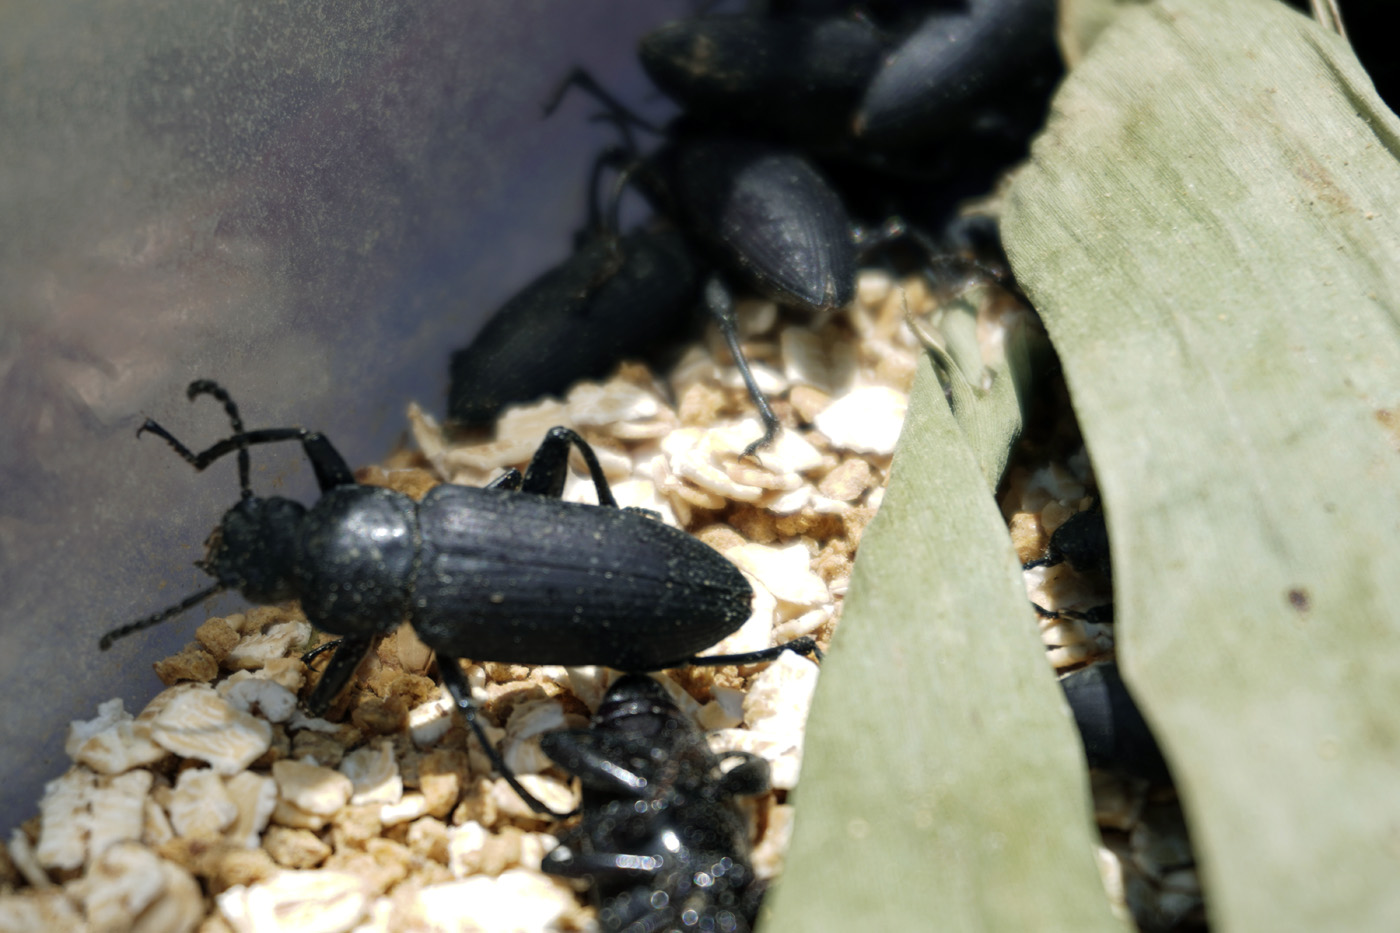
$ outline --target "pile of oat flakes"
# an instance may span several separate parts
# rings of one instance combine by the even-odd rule
[[[146,933],[534,930],[586,930],[592,914],[573,887],[538,870],[555,837],[498,777],[436,683],[431,654],[406,626],[380,644],[323,720],[306,717],[297,704],[317,677],[299,658],[319,638],[294,606],[261,607],[203,623],[183,652],[155,666],[167,687],[133,718],[117,699],[100,705],[94,720],[73,723],[67,747],[74,766],[48,785],[37,816],[15,831],[0,852],[0,930],[140,931]],[[749,576],[755,591],[753,616],[713,651],[740,653],[811,633],[827,646],[862,532],[880,504],[921,346],[904,323],[906,313],[927,314],[934,301],[921,281],[865,272],[854,305],[817,330],[784,321],[771,303],[753,302],[738,311],[745,350],[785,429],[755,464],[738,455],[762,431],[746,392],[717,334],[688,350],[664,380],[640,365],[626,364],[608,382],[578,384],[565,399],[506,410],[489,442],[453,441],[416,405],[408,413],[416,448],[356,476],[419,497],[439,481],[481,486],[507,467],[524,467],[549,426],[568,424],[593,444],[620,505],[647,507],[715,547]],[[771,763],[774,791],[750,803],[758,876],[777,875],[792,822],[786,795],[798,780],[802,729],[819,666],[787,653],[770,666],[671,671],[663,678],[679,703],[708,731],[716,751],[741,749]],[[611,671],[475,663],[466,670],[493,737],[529,791],[558,811],[577,805],[577,791],[540,751],[536,737],[547,730],[584,725],[609,683]],[[1092,480],[1082,453],[1068,464],[1020,470],[1001,498],[1023,560],[1040,555],[1053,528],[1091,500]],[[1043,628],[1052,663],[1066,669],[1112,653],[1111,632],[1056,619]],[[1034,599],[1047,609],[1072,608],[1087,597],[1056,573],[1030,580]],[[596,502],[592,485],[580,472],[569,478],[565,499]]]

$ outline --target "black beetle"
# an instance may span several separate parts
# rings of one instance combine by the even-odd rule
[[[1002,88],[1013,87],[1012,104],[1041,113],[1059,66],[1055,38],[1055,0],[968,0],[965,9],[933,12],[892,50],[872,78],[854,117],[855,137],[875,149],[900,148],[950,136],[953,129],[987,119],[985,104]]]
[[[827,4],[801,15],[743,14],[693,17],[664,25],[641,39],[640,60],[652,80],[693,118],[712,128],[740,128],[747,135],[773,139],[922,178],[947,176],[955,165],[1017,157],[1030,131],[1042,121],[1048,93],[1060,70],[1054,42],[1054,0],[971,0],[930,10],[927,4],[902,5],[873,19],[868,8],[855,15],[856,4]],[[1019,145],[1008,148],[1001,137],[1015,136]]]
[[[457,661],[462,656],[512,663],[603,665],[626,670],[653,670],[688,664],[739,664],[774,658],[783,650],[814,651],[811,639],[743,655],[692,657],[740,627],[750,614],[751,586],[736,567],[703,542],[636,510],[618,508],[591,447],[574,431],[560,426],[549,431],[523,476],[513,469],[484,488],[440,484],[417,503],[395,490],[358,484],[344,460],[323,435],[294,427],[246,431],[230,395],[210,380],[197,380],[187,388],[190,399],[209,394],[223,403],[235,433],[196,455],[152,419],[139,429],[159,436],[198,471],[229,453],[237,453],[241,496],[208,540],[206,557],[198,564],[218,582],[161,612],[105,633],[99,647],[173,617],[219,591],[235,588],[253,603],[298,599],[310,623],[342,638],[305,706],[315,715],[324,712],[352,675],[374,641],[406,621],[436,654],[443,682],[497,768],[524,800],[540,812],[551,813],[519,785],[478,724],[467,680]],[[322,495],[311,508],[281,497],[256,498],[249,487],[249,446],[299,441],[315,472]],[[570,444],[579,449],[598,491],[598,507],[561,501]]]
[[[1078,573],[1098,573],[1107,581],[1112,575],[1111,556],[1104,512],[1099,507],[1078,512],[1071,516],[1051,534],[1045,558],[1026,563],[1022,569],[1044,566],[1053,566],[1067,562]]]
[[[1140,777],[1159,783],[1170,782],[1168,767],[1156,741],[1131,695],[1124,684],[1114,662],[1102,662],[1070,673],[1059,680],[1080,732],[1089,767]]]
[[[624,135],[630,160],[626,167],[655,209],[673,222],[720,271],[705,281],[705,305],[717,322],[764,422],[764,435],[745,449],[745,456],[770,443],[780,425],[752,375],[740,348],[728,275],[737,276],[760,293],[784,305],[824,316],[854,299],[858,239],[840,198],[808,159],[795,150],[737,137],[691,132],[684,121],[667,129],[661,150],[642,159],[627,127],[638,125],[660,132],[633,114],[585,72],[577,68],[567,76],[545,109],[552,112],[570,87],[577,86],[598,98]]]
[[[641,38],[638,57],[648,75],[660,89],[708,126],[729,128],[806,147],[827,148],[851,138],[853,115],[891,40],[889,36],[868,21],[842,16],[773,17],[755,14],[695,17],[668,23]]]
[[[1041,567],[1051,567],[1067,562],[1077,574],[1086,574],[1091,581],[1097,576],[1104,586],[1111,586],[1112,568],[1105,516],[1101,506],[1077,512],[1060,525],[1050,536],[1046,557],[1030,561],[1023,565],[1023,570]],[[1052,611],[1033,604],[1036,612],[1046,618],[1061,618],[1080,619],[1091,624],[1110,625],[1115,623],[1114,603],[1109,601],[1084,610]]]
[[[691,318],[690,311],[698,305],[700,271],[682,236],[672,231],[640,230],[621,237],[617,231],[616,196],[606,214],[598,207],[597,190],[599,167],[609,160],[606,153],[595,166],[589,224],[569,257],[527,285],[497,311],[467,347],[452,354],[448,415],[456,423],[472,426],[490,423],[505,405],[563,392],[577,381],[605,376],[621,358],[645,354],[677,335]]]
[[[547,733],[540,738],[544,752],[563,769],[580,778],[583,789],[582,818],[543,859],[544,872],[588,881],[599,910],[599,924],[605,931],[683,929],[747,932],[751,927],[763,890],[751,870],[747,824],[731,803],[735,797],[764,793],[769,787],[769,767],[764,759],[736,751],[723,756],[739,763],[726,772],[721,757],[711,752],[704,736],[677,707],[660,684],[648,677],[629,674],[612,685],[587,729]]]

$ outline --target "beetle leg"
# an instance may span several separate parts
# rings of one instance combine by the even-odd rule
[[[550,429],[526,469],[521,491],[554,498],[561,498],[567,471],[568,452],[570,443],[578,449],[586,464],[597,491],[599,505],[616,508],[617,504],[595,454],[589,444],[573,430],[562,425]]]
[[[317,657],[326,652],[338,648],[342,643],[344,639],[338,638],[323,643],[312,649],[302,654],[300,659],[304,664],[308,664]]]
[[[335,651],[325,671],[306,702],[307,709],[314,716],[320,717],[327,710],[331,703],[346,685],[373,643],[374,636],[350,635],[335,642]]]
[[[812,655],[819,660],[824,656],[811,636],[803,636],[770,648],[743,653],[726,655],[694,656],[665,666],[668,668],[682,666],[740,666],[774,660],[787,650],[804,655]]]
[[[615,884],[630,881],[645,881],[657,876],[663,866],[663,860],[654,854],[598,853],[583,852],[562,843],[546,854],[543,869],[546,873],[562,877],[576,878],[591,877],[595,885]]]
[[[571,774],[579,777],[585,789],[622,797],[641,797],[647,790],[650,782],[644,777],[616,763],[626,758],[626,750],[608,735],[595,730],[582,729],[547,732],[541,736],[541,746],[547,756]]]
[[[608,146],[595,159],[590,174],[587,234],[603,233],[615,237],[620,233],[619,206],[622,196],[639,164],[637,156],[623,145]],[[604,174],[609,168],[617,172],[605,207],[599,192]]]
[[[572,88],[576,87],[593,97],[606,108],[608,119],[616,124],[624,137],[628,150],[634,153],[640,151],[630,131],[630,126],[636,126],[658,135],[664,132],[652,123],[639,116],[605,89],[590,72],[580,67],[575,67],[566,75],[546,102],[544,109],[546,116],[551,115],[558,107],[566,93]]]
[[[303,435],[301,439],[304,451],[314,470],[320,490],[325,491],[336,486],[357,485],[353,472],[343,458],[326,437],[318,432]]]
[[[757,384],[740,345],[732,296],[718,275],[713,275],[706,283],[704,292],[707,309],[716,321],[733,357],[752,399],[757,407],[764,426],[764,432],[761,437],[747,446],[741,456],[751,458],[758,449],[769,446],[780,428],[780,422],[772,410],[764,394]]]
[[[507,765],[497,749],[485,733],[477,717],[477,708],[471,698],[470,685],[456,658],[447,657],[439,652],[437,656],[439,672],[444,684],[464,718],[473,731],[492,765],[526,804],[537,813],[557,819],[564,819],[576,812],[558,813],[536,798],[521,784],[511,768]]]
[[[246,431],[236,404],[227,391],[214,381],[201,379],[191,382],[187,389],[187,397],[192,401],[200,395],[207,394],[222,402],[229,418],[234,435],[240,435]],[[238,453],[238,470],[241,494],[246,499],[252,496],[250,485],[250,457],[245,445]]]

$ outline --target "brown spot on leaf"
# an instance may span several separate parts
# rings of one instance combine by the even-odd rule
[[[1311,607],[1310,598],[1306,590],[1299,588],[1289,589],[1287,595],[1288,601],[1294,608],[1300,612],[1307,612]]]
[[[1382,408],[1375,411],[1374,416],[1377,421],[1388,433],[1391,444],[1396,450],[1400,452],[1400,415],[1395,410]]]

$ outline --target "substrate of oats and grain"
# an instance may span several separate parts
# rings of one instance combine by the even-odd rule
[[[492,770],[432,674],[434,659],[407,625],[383,640],[324,719],[306,717],[297,704],[316,677],[298,658],[319,639],[294,605],[257,608],[201,624],[187,648],[155,666],[167,688],[134,716],[114,699],[71,728],[67,748],[73,767],[48,784],[38,812],[0,847],[0,931],[325,931],[572,930],[588,928],[592,912],[572,886],[539,870],[556,838]],[[415,447],[356,477],[419,497],[440,481],[481,486],[507,467],[523,467],[550,426],[568,424],[592,443],[621,506],[643,506],[716,548],[748,575],[755,592],[752,618],[713,651],[744,652],[809,634],[828,645],[863,530],[880,504],[919,351],[904,314],[926,312],[933,300],[917,278],[896,284],[884,273],[867,272],[853,306],[817,331],[783,321],[772,304],[755,302],[739,310],[745,350],[786,428],[754,464],[738,456],[761,431],[742,382],[716,335],[689,349],[665,377],[627,363],[607,382],[578,384],[566,398],[506,410],[488,442],[453,441],[415,404],[407,412]],[[758,876],[778,875],[793,818],[785,796],[797,783],[806,713],[819,668],[813,661],[787,653],[769,666],[674,670],[660,678],[684,710],[706,729],[715,751],[742,750],[762,756],[772,767],[773,791],[748,803]],[[575,807],[578,791],[538,748],[541,732],[584,725],[614,675],[606,670],[477,663],[466,670],[492,736],[528,790],[559,812]],[[1099,853],[1109,887],[1121,902],[1143,896],[1142,876],[1180,898],[1199,893],[1188,859],[1158,857],[1176,836],[1149,826],[1154,804],[1141,790],[1103,780],[1098,803],[1110,846]],[[1016,467],[1000,498],[1022,558],[1040,554],[1052,529],[1092,501],[1092,477],[1082,451],[1063,462]],[[1043,626],[1051,663],[1067,670],[1112,653],[1112,628],[1070,620]],[[1064,570],[1028,573],[1031,597],[1046,609],[1072,609],[1106,599]],[[565,499],[594,502],[592,484],[577,473],[566,484]],[[1140,868],[1147,854],[1158,858],[1147,875]]]

